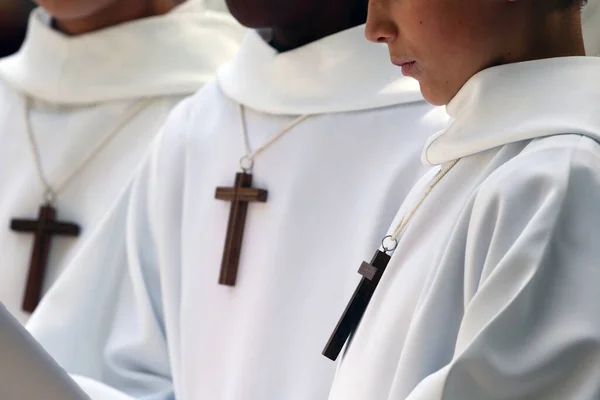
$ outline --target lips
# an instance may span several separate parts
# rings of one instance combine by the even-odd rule
[[[412,59],[405,57],[398,57],[392,56],[391,58],[391,62],[395,65],[401,67],[403,75],[408,76],[409,76],[411,72],[414,68],[416,61]]]

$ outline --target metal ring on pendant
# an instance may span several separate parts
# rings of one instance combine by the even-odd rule
[[[47,203],[48,204],[50,205],[54,203],[56,196],[55,192],[51,189],[47,189],[44,196]]]
[[[248,173],[252,171],[254,164],[254,160],[250,156],[246,155],[240,159],[240,167],[244,173]]]
[[[398,240],[393,237],[392,235],[387,235],[389,236],[384,237],[381,244],[383,249],[386,253],[394,251],[397,248],[398,244]],[[389,245],[386,244],[386,241],[390,240],[388,241],[390,241]]]

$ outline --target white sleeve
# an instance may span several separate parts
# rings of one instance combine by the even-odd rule
[[[176,271],[180,266],[176,244],[181,210],[181,193],[185,155],[185,140],[177,139],[176,129],[169,129],[170,122],[154,144],[153,151],[129,189],[87,244],[44,299],[28,325],[30,332],[69,373],[80,375],[99,381],[137,399],[152,400],[166,400],[174,398],[170,345],[177,341],[169,335],[161,271]],[[180,105],[169,120],[183,124],[182,119],[187,117],[186,108]]]
[[[600,400],[600,162],[596,145],[583,138],[580,151],[576,151],[568,160],[555,159],[531,163],[516,163],[482,187],[474,202],[467,236],[464,280],[465,308],[452,361],[442,369],[423,379],[406,400],[480,400],[484,399],[529,400]],[[595,147],[593,152],[585,147]]]

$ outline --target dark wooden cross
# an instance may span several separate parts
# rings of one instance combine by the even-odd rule
[[[47,266],[50,250],[51,241],[53,236],[78,236],[80,232],[80,228],[77,224],[61,222],[56,220],[56,209],[47,204],[40,207],[38,220],[16,219],[12,220],[10,226],[11,230],[22,233],[31,233],[35,235],[27,281],[22,307],[24,311],[31,313],[35,310],[41,298],[42,291],[45,272]]]
[[[220,200],[231,201],[231,207],[221,269],[219,279],[219,284],[229,286],[235,286],[237,277],[240,256],[243,237],[248,206],[249,202],[267,202],[268,193],[266,190],[258,189],[252,187],[252,174],[244,173],[237,173],[235,180],[235,186],[231,188],[220,187],[216,189],[216,198]]]
[[[322,354],[326,357],[334,361],[337,359],[344,345],[355,331],[358,327],[361,320],[384,272],[389,262],[391,257],[387,254],[378,250],[370,263],[363,262],[360,267],[358,273],[363,276],[351,299],[338,322]]]

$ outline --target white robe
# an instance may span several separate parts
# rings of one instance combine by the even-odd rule
[[[407,227],[340,366],[329,400],[480,400],[484,399],[537,400],[595,400],[600,398],[600,245],[600,112],[600,59],[593,57],[571,57],[500,66],[480,72],[463,87],[447,107],[452,121],[447,131],[430,139],[422,155],[428,163],[445,165],[455,159],[461,159],[431,192]],[[413,207],[432,179],[433,171],[415,187],[400,209],[397,220]]]
[[[29,317],[21,309],[34,235],[13,232],[8,228],[11,218],[37,218],[38,209],[44,198],[44,189],[37,175],[32,152],[26,133],[24,94],[34,99],[30,117],[32,129],[40,150],[43,169],[51,184],[57,184],[73,171],[110,132],[126,112],[143,97],[151,99],[150,104],[124,127],[73,179],[58,195],[56,203],[59,220],[77,222],[83,230],[79,238],[56,237],[52,243],[44,290],[52,284],[81,243],[87,240],[97,224],[126,187],[152,140],[175,104],[198,89],[213,77],[218,67],[233,56],[243,36],[243,29],[228,15],[205,11],[202,1],[191,0],[163,16],[134,21],[89,34],[73,37],[68,37],[49,28],[49,16],[41,8],[33,12],[26,41],[20,53],[0,61],[0,219],[0,299],[23,323]]]
[[[221,11],[223,12],[228,11],[227,6],[225,2],[225,0],[205,0],[206,7],[211,10],[217,11]]]
[[[399,203],[425,170],[418,157],[427,136],[445,126],[447,118],[443,109],[431,107],[422,100],[416,81],[402,77],[400,70],[389,64],[386,46],[369,44],[364,37],[364,27],[357,27],[279,55],[255,32],[250,32],[234,60],[218,72],[217,79],[176,109],[131,192],[110,216],[105,225],[43,302],[28,328],[68,371],[99,379],[135,397],[161,399],[262,400],[310,400],[326,399],[336,367],[320,355],[335,317],[353,283],[353,261],[367,256],[382,236]],[[231,204],[214,199],[216,186],[231,186],[244,150],[238,103],[245,104],[250,144],[254,150],[300,114],[319,114],[298,125],[258,157],[254,170],[254,186],[269,190],[269,202],[249,206],[236,288],[217,285]],[[122,273],[127,274],[118,300],[113,293]],[[120,235],[113,235],[112,225],[124,227]],[[111,338],[105,346],[101,341],[107,329]],[[111,312],[114,302],[119,303],[115,317]]]

